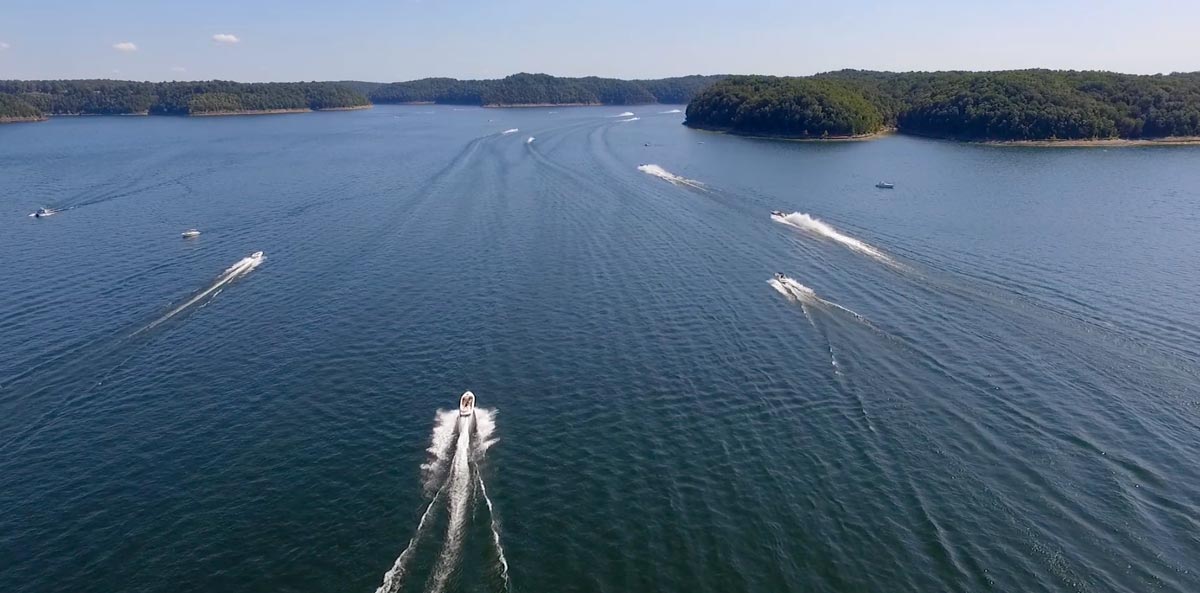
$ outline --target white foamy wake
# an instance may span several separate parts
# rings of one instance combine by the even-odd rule
[[[895,265],[894,260],[889,256],[877,248],[863,241],[845,234],[839,231],[827,223],[808,214],[799,212],[794,212],[783,216],[772,215],[773,220],[820,236],[834,241],[852,250],[888,264]]]
[[[435,414],[434,425],[430,439],[430,446],[427,450],[431,456],[430,461],[422,465],[426,493],[433,493],[430,502],[420,518],[418,525],[406,548],[400,554],[389,571],[384,575],[383,582],[375,593],[394,593],[400,589],[407,571],[407,566],[425,529],[426,524],[435,506],[440,499],[449,482],[442,480],[455,440],[455,435],[460,423],[460,412],[456,410],[440,410]]]
[[[790,300],[804,304],[822,305],[834,308],[850,314],[860,321],[869,324],[868,320],[860,314],[848,308],[818,296],[814,290],[785,275],[783,280],[773,278],[767,282],[778,291]]]
[[[149,330],[164,322],[186,309],[215,293],[219,293],[223,287],[234,280],[247,274],[260,265],[266,259],[262,252],[257,252],[232,265],[221,274],[209,287],[204,290],[139,331]]]
[[[661,114],[669,114],[682,113],[682,110],[678,109],[672,109],[666,111],[658,112]]]
[[[472,416],[462,416],[458,423],[458,436],[449,477],[445,487],[449,500],[449,522],[447,526],[446,539],[434,573],[431,579],[430,592],[441,593],[445,588],[447,580],[457,564],[461,554],[464,531],[472,490],[474,485],[470,479],[471,435]]]
[[[535,138],[535,137],[530,136],[526,141],[526,144],[530,144],[534,142]]]
[[[501,135],[506,135],[518,132],[520,130],[517,128],[511,128],[501,132]]]
[[[618,118],[627,117],[631,117],[635,115],[633,112],[627,111],[625,112],[611,116],[609,117]]]
[[[644,164],[638,166],[637,169],[642,172],[659,178],[667,181],[673,184],[691,187],[695,189],[703,190],[704,188],[701,182],[682,177],[674,174],[667,171],[657,164]]]
[[[431,436],[431,444],[427,450],[430,455],[429,461],[421,466],[425,491],[427,495],[434,493],[443,482],[446,466],[454,440],[454,432],[458,422],[459,414],[458,410],[439,410],[435,417],[435,423]]]
[[[618,123],[623,123],[636,121],[640,120],[640,117],[630,117],[630,118],[618,120],[617,124]]]
[[[391,568],[384,576],[383,582],[375,593],[395,593],[401,589],[412,557],[423,535],[427,521],[440,500],[448,500],[448,522],[445,539],[427,590],[435,593],[442,592],[459,563],[463,547],[466,526],[476,485],[484,499],[490,516],[490,526],[497,556],[497,570],[503,578],[506,591],[511,591],[508,563],[501,542],[499,524],[481,475],[474,463],[482,459],[487,449],[498,440],[492,436],[495,430],[495,410],[476,408],[474,416],[461,417],[458,410],[437,411],[428,450],[432,459],[422,467],[425,474],[425,485],[428,490],[435,484],[440,484],[422,515],[414,534]]]
[[[424,527],[434,507],[443,492],[439,490],[434,496],[420,518],[417,528],[407,546],[398,557],[391,568],[384,576],[382,585],[376,589],[376,593],[394,593],[399,590],[406,572],[408,563],[419,539],[424,531]]]
[[[475,408],[475,437],[476,441],[475,448],[476,454],[481,457],[498,439],[490,438],[495,429],[494,409]]]
[[[499,440],[492,437],[495,427],[495,410],[489,409],[476,408],[475,415],[475,437],[474,452],[477,460],[481,459],[489,448]],[[499,524],[495,514],[493,503],[487,493],[481,472],[477,469],[476,474],[479,488],[488,509],[493,540],[497,552],[498,569],[505,583],[505,590],[510,592],[511,586],[508,571],[508,563],[501,542],[499,530]]]
[[[508,570],[508,563],[501,542],[499,532],[499,527],[492,502],[486,491],[486,487],[482,479],[482,475],[477,473],[479,488],[488,509],[493,540],[496,550],[500,573],[505,583],[505,591],[511,591],[511,585]]]

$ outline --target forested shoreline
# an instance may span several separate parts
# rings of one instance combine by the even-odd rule
[[[893,129],[904,134],[975,141],[1054,141],[1131,140],[1200,137],[1200,73],[1134,75],[1100,72],[1033,70],[986,72],[922,72],[900,73],[845,70],[804,77],[738,76],[690,76],[649,80],[623,80],[593,77],[571,78],[522,73],[495,80],[424,79],[390,84],[353,81],[294,83],[242,83],[218,81],[156,83],[106,80],[0,81],[0,123],[41,120],[51,115],[202,115],[287,112],[360,108],[376,103],[430,103],[503,107],[562,105],[627,105],[661,103],[688,103],[686,125],[747,135],[813,139],[862,137]]]
[[[15,81],[0,81],[0,118],[43,118],[48,115],[193,115],[286,112],[364,107],[371,105],[365,95],[349,87],[335,83],[243,83],[220,81],[150,83],[146,82],[99,80]]]
[[[538,74],[519,73],[501,79],[487,80],[461,80],[450,78],[430,78],[382,85],[369,89],[369,97],[372,102],[380,104],[430,103],[497,107],[535,105],[629,105],[663,103],[684,104],[691,100],[696,94],[724,77],[719,75],[707,76],[698,75],[659,79],[627,80],[593,77],[572,78]],[[362,85],[371,83],[345,82],[351,85]]]
[[[1178,73],[1166,75],[1134,75],[1100,72],[1033,70],[986,72],[924,72],[902,73],[847,70],[803,77],[730,76],[701,92],[688,104],[686,125],[741,134],[798,138],[840,138],[867,135],[890,129],[906,134],[973,141],[1021,141],[1151,139],[1200,136],[1200,73]]]

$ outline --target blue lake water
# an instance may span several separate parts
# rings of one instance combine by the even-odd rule
[[[669,107],[637,107],[632,122],[616,108],[490,110],[431,106],[377,107],[370,111],[231,118],[69,118],[0,128],[0,588],[9,592],[574,591],[584,592],[1199,591],[1200,579],[1200,147],[1047,149],[980,146],[894,136],[870,142],[796,143],[747,139],[689,130]],[[471,421],[446,413],[469,388],[483,411]],[[40,206],[59,210],[44,220],[26,216]]]

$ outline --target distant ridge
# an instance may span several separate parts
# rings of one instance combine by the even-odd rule
[[[47,115],[197,115],[288,112],[360,108],[371,105],[365,95],[345,86],[329,82],[291,83],[241,83],[225,81],[183,82],[164,82],[160,83],[106,80],[54,80],[50,81],[0,81],[0,120],[25,121],[43,119]]]
[[[450,78],[429,78],[370,87],[371,83],[345,82],[360,90],[368,90],[368,97],[375,103],[430,103],[487,106],[557,105],[628,105],[662,103],[677,104],[687,103],[700,91],[722,79],[723,75],[696,75],[661,79],[627,80],[594,77],[572,78],[539,74],[519,73],[501,79],[487,80],[461,80]]]

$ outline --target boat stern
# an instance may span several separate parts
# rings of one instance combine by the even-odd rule
[[[460,397],[460,416],[469,416],[473,415],[475,406],[475,396],[471,391],[467,391]]]

